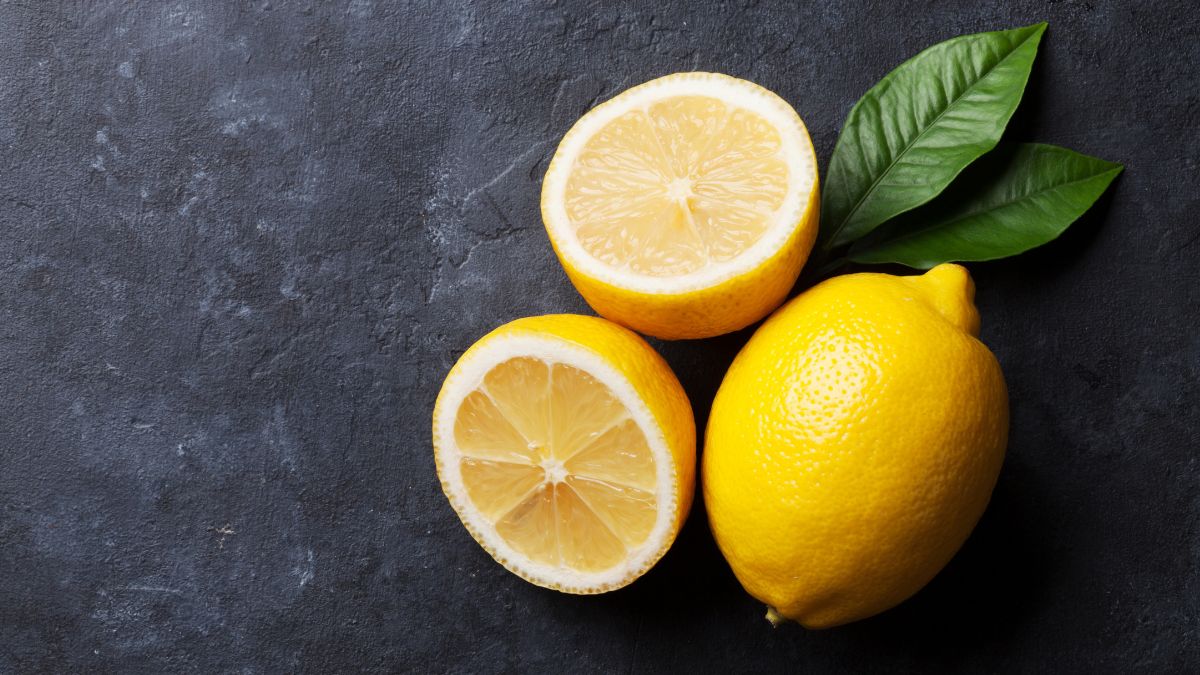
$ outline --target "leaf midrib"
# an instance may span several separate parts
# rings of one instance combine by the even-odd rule
[[[977,209],[951,219],[934,223],[928,226],[910,231],[900,236],[863,249],[867,251],[897,244],[937,229],[941,229],[988,212],[995,211],[1019,202],[1035,198],[1043,194],[1076,184],[1093,180],[1109,174],[1117,174],[1122,168],[1118,166],[1089,176],[1057,184],[1011,199],[1004,200],[985,208]]]
[[[831,248],[838,237],[850,220],[877,188],[880,183],[890,172],[904,155],[931,129],[936,126],[943,116],[958,104],[961,99],[974,89],[976,85],[990,75],[993,71],[1004,63],[1035,35],[1040,34],[1040,31],[1034,31],[1011,49],[1007,54],[989,68],[951,102],[911,141],[907,143],[873,182],[866,192],[859,198],[851,209],[830,235],[826,248]]]

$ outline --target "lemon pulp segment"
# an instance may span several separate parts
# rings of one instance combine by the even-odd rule
[[[469,500],[512,548],[537,563],[587,572],[603,571],[621,563],[648,539],[657,517],[655,460],[643,433],[608,387],[578,367],[530,357],[516,357],[500,362],[486,373],[481,384],[464,398],[454,422],[454,440],[460,452],[460,472]]]
[[[789,191],[789,178],[781,138],[774,125],[748,109],[735,107],[717,98],[699,95],[678,95],[626,112],[611,121],[586,142],[567,181],[564,196],[567,217],[583,250],[606,265],[642,275],[662,277],[690,274],[713,263],[730,261],[752,246],[773,225]]]

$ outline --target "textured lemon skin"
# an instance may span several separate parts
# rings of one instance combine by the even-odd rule
[[[620,287],[583,273],[566,258],[552,234],[551,243],[570,280],[587,302],[598,314],[641,333],[669,340],[705,338],[736,331],[761,319],[781,304],[794,285],[814,243],[819,223],[819,185],[816,180],[801,220],[793,229],[785,244],[759,266],[712,286],[676,294],[648,294]]]
[[[568,277],[587,303],[601,316],[644,334],[668,340],[707,338],[739,330],[763,318],[782,303],[794,285],[815,241],[819,225],[819,176],[814,168],[812,185],[806,205],[783,245],[768,258],[754,268],[710,286],[674,294],[651,294],[614,285],[582,271],[566,255],[552,228],[546,228],[553,248]],[[619,105],[621,97],[643,87],[653,87],[665,79],[697,75],[693,73],[677,73],[636,86],[590,111],[590,115],[608,106]],[[541,198],[542,220],[548,224],[551,217],[551,201],[557,197],[548,193],[544,183]],[[563,160],[557,151],[547,168],[546,175],[554,174]],[[581,118],[559,143],[560,149],[580,126]],[[816,156],[806,129],[803,135],[807,153]],[[747,80],[743,84],[778,98],[774,93]],[[803,129],[803,123],[793,109],[796,120]],[[700,73],[699,75],[726,77],[718,74]]]
[[[998,361],[976,337],[979,323],[970,277],[960,265],[941,265],[916,278],[867,273],[835,277],[799,295],[769,318],[735,358],[716,395],[708,423],[702,469],[704,497],[714,537],[744,589],[780,614],[811,628],[831,627],[867,617],[896,605],[924,586],[957,552],[986,507],[1004,457],[1009,421],[1007,392]]]
[[[460,519],[466,505],[460,503],[446,482],[436,423],[442,414],[454,414],[443,410],[443,401],[450,384],[460,375],[460,365],[497,338],[519,335],[556,339],[591,352],[600,357],[627,380],[650,411],[664,437],[671,455],[674,497],[676,508],[673,524],[660,550],[648,559],[641,569],[633,571],[622,583],[583,588],[548,585],[530,577],[487,544],[482,536],[463,519],[464,524],[478,543],[495,559],[512,572],[533,583],[569,593],[595,594],[623,587],[642,575],[666,553],[685,521],[693,499],[695,482],[696,440],[694,417],[688,398],[677,378],[664,359],[638,335],[605,319],[580,315],[560,314],[521,318],[498,327],[474,343],[450,370],[439,393],[433,412],[434,427],[433,440],[436,468],[443,490]]]

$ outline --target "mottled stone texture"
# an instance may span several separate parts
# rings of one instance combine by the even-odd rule
[[[1200,19],[1191,2],[982,2],[973,6],[885,0],[812,4],[669,2],[628,8],[605,2],[126,2],[0,2],[0,613],[0,672],[542,671],[633,672],[724,670],[814,672],[1196,672],[1200,665],[1200,471],[1196,382],[1200,374],[1197,158],[1200,154]],[[436,483],[429,438],[429,412],[442,377],[469,343],[500,322],[535,313],[588,311],[556,263],[538,217],[539,182],[556,141],[584,110],[626,87],[674,70],[713,69],[761,82],[793,103],[810,126],[823,166],[851,103],[890,68],[927,45],[958,34],[1045,20],[1051,25],[1011,138],[1060,143],[1128,166],[1110,194],[1060,241],[1014,260],[974,265],[985,340],[1001,358],[1012,392],[1011,450],[990,509],[958,558],[919,596],[881,617],[826,632],[768,626],[761,606],[742,592],[711,541],[699,502],[675,549],[638,584],[603,597],[572,597],[534,588],[494,564],[461,527]],[[658,344],[688,389],[702,426],[716,385],[746,333],[702,342]]]

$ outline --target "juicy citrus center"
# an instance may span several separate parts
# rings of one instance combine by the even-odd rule
[[[644,109],[634,109],[612,120],[589,139],[572,169],[565,190],[566,212],[579,242],[591,256],[612,267],[650,276],[671,276],[692,273],[712,262],[730,261],[753,245],[770,227],[787,194],[789,179],[781,138],[773,125],[757,114],[708,96],[682,95],[657,101]]]
[[[647,540],[657,517],[655,461],[643,433],[608,387],[577,367],[519,356],[497,364],[484,376],[482,384],[466,396],[455,418],[454,435],[460,454],[461,477],[469,497],[481,514],[495,526],[496,533],[520,553],[541,564],[589,572],[607,569],[620,563]]]

